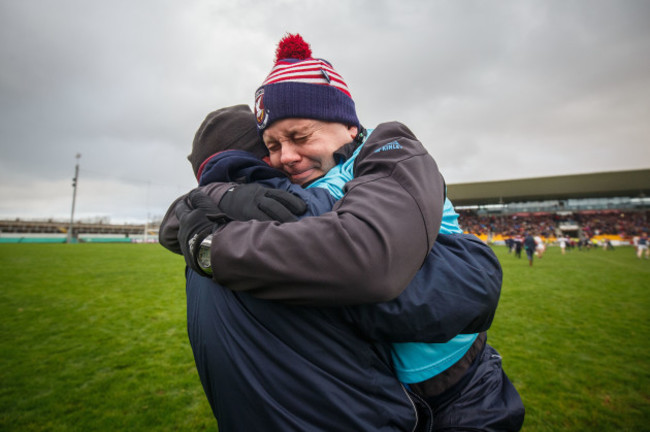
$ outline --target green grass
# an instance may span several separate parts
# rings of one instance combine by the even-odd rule
[[[527,410],[524,431],[650,431],[650,260],[637,260],[632,247],[618,248],[614,251],[592,250],[588,252],[571,251],[562,256],[558,248],[550,248],[542,259],[535,259],[533,268],[529,267],[525,255],[520,259],[508,254],[504,247],[496,247],[504,271],[504,286],[496,319],[490,332],[490,341],[504,357],[504,368],[522,395]]]
[[[24,245],[0,245],[1,326],[0,401],[1,412],[0,431],[146,431],[217,430],[216,424],[198,379],[186,334],[183,259],[168,252],[158,245],[45,245],[28,244]]]
[[[186,334],[183,260],[156,245],[104,244],[57,245],[53,244],[0,244],[0,431],[96,431],[113,430],[144,431],[173,431],[218,430],[199,383]],[[650,261],[636,259],[632,248],[618,248],[614,251],[571,252],[563,256],[554,247],[530,269],[525,257],[518,259],[496,246],[505,274],[502,298],[489,339],[504,357],[504,368],[521,393],[528,412],[523,431],[648,431],[650,423]]]

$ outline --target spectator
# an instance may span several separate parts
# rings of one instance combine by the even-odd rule
[[[650,249],[649,251],[648,244],[648,236],[646,232],[645,232],[641,234],[641,235],[638,239],[636,244],[637,252],[637,258],[640,259],[642,258],[643,254],[645,254],[645,258],[649,260]]]
[[[534,238],[530,233],[526,233],[526,235],[524,241],[524,246],[529,263],[529,267],[533,265],[533,259],[536,249],[537,244]]]

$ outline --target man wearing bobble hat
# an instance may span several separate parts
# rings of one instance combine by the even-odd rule
[[[290,224],[257,221],[226,223],[208,215],[216,209],[200,199],[191,201],[196,210],[179,210],[181,228],[178,239],[190,267],[203,274],[212,272],[214,280],[234,291],[230,294],[241,301],[257,301],[246,294],[263,299],[277,299],[301,305],[341,305],[390,300],[398,296],[419,269],[433,245],[439,230],[445,202],[441,234],[457,234],[456,215],[444,195],[444,183],[433,160],[405,126],[394,123],[379,126],[369,136],[359,123],[347,85],[327,61],[312,58],[301,38],[290,35],[279,47],[276,65],[256,94],[255,102],[257,127],[269,151],[270,165],[283,170],[294,183],[307,187],[325,187],[339,199],[332,212]],[[393,365],[387,354],[388,345],[380,343],[370,344],[352,333],[341,337],[349,327],[336,324],[341,309],[288,308],[282,312],[287,320],[276,320],[278,314],[260,306],[247,308],[258,321],[271,322],[265,335],[273,340],[266,352],[241,353],[237,370],[227,369],[239,378],[229,377],[247,389],[220,389],[225,399],[232,390],[236,401],[251,403],[251,394],[258,397],[256,408],[269,430],[357,430],[412,430],[417,419],[412,410],[413,397],[386,374]],[[509,419],[506,407],[487,407],[502,396],[521,402],[482,335],[459,335],[454,354],[438,362],[435,376],[422,387],[410,380],[416,393],[445,405],[469,402],[448,397],[481,379],[500,386],[497,395],[486,393],[483,406],[475,405],[474,418],[454,418],[459,415],[432,405],[436,413],[435,429],[450,427],[472,427],[476,430],[519,430],[523,416],[523,406],[514,406]],[[223,401],[212,405],[221,427],[245,430],[250,418],[228,423],[234,407]],[[196,260],[196,249],[187,245],[201,243],[206,237],[212,240],[207,267]],[[242,195],[243,188],[223,185],[220,205],[234,194]],[[259,344],[260,332],[242,333],[240,341],[248,337]],[[272,366],[251,366],[256,360],[272,362]],[[487,368],[497,368],[495,377],[487,377]],[[285,58],[298,52],[300,58]],[[335,333],[325,331],[334,324]],[[453,360],[450,368],[440,366]],[[291,352],[289,358],[277,354]],[[256,375],[271,372],[272,377]]]

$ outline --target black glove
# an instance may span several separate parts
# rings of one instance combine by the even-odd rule
[[[252,219],[261,220],[275,220],[281,222],[290,222],[298,220],[296,216],[305,213],[307,206],[303,200],[297,196],[289,192],[270,188],[254,183],[238,185],[230,189],[222,198],[218,206],[224,213],[234,220],[247,221]]]
[[[222,212],[214,201],[206,194],[195,189],[189,194],[187,198],[178,202],[174,210],[179,223],[179,230],[177,236],[179,244],[187,265],[192,269],[203,276],[210,277],[210,275],[204,272],[198,264],[197,259],[198,253],[201,243],[207,236],[211,234],[221,225],[231,220]]]

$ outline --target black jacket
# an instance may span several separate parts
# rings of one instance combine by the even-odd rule
[[[187,271],[188,330],[200,377],[221,430],[412,430],[417,420],[412,398],[394,376],[389,353],[390,343],[410,341],[443,342],[461,332],[471,333],[486,330],[493,318],[501,283],[500,265],[489,248],[471,235],[440,236],[431,249],[428,234],[425,241],[431,252],[410,265],[416,273],[421,263],[426,264],[403,293],[391,287],[398,297],[390,302],[347,307],[322,307],[294,306],[254,298],[251,294],[303,303],[337,303],[336,293],[345,288],[351,292],[342,303],[373,301],[375,296],[355,292],[356,286],[348,284],[329,293],[320,284],[313,288],[307,280],[302,295],[294,288],[278,294],[260,281],[269,276],[262,268],[251,265],[248,272],[258,288],[240,292],[223,289],[210,280]],[[378,187],[386,199],[391,198],[390,190],[398,191],[392,198],[407,201],[402,207],[442,213],[442,194],[432,200],[425,192],[409,193],[417,184],[407,182],[418,178],[417,172],[404,176],[400,164],[414,157],[427,159],[409,162],[411,168],[421,165],[429,169],[431,179],[441,181],[433,161],[409,132],[406,136],[402,125],[383,125],[374,131],[358,158],[381,157],[378,177],[366,160],[357,163],[366,170],[366,182],[352,182],[359,192]],[[411,231],[437,233],[436,218],[419,217],[419,227],[413,223],[417,218],[405,217]],[[393,158],[393,168],[389,169],[391,155],[375,151],[396,138],[407,155]],[[161,229],[161,242],[173,250],[165,239],[173,238],[175,220],[168,213]],[[356,216],[364,216],[359,201],[352,201],[352,207],[340,202],[335,209],[343,218],[348,209]],[[375,225],[369,217],[378,211],[367,208],[362,224]],[[415,197],[440,203],[419,206]],[[441,185],[436,183],[433,189],[422,187],[423,191],[440,191]],[[279,225],[267,222],[266,227],[275,230]],[[392,214],[399,226],[401,213]],[[308,296],[320,292],[313,301]],[[394,134],[379,134],[386,129]],[[362,200],[366,192],[356,198]]]

